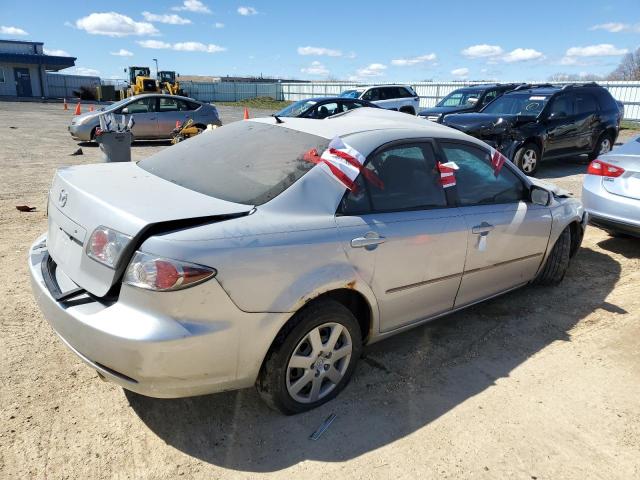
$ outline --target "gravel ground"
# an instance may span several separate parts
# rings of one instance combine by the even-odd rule
[[[56,104],[0,103],[0,273],[4,279],[0,287],[0,478],[212,478],[290,478],[313,477],[413,479],[417,478],[618,479],[640,478],[640,241],[614,238],[592,226],[563,283],[555,288],[527,287],[368,347],[351,384],[337,399],[314,411],[293,417],[284,417],[266,408],[253,389],[181,400],[158,400],[135,395],[102,381],[61,344],[40,313],[30,293],[26,258],[30,242],[46,229],[46,195],[54,171],[58,166],[99,161],[99,149],[82,144],[83,156],[69,156],[77,147],[65,130],[71,115]],[[545,163],[539,175],[579,195],[586,162],[580,159]],[[167,143],[141,142],[133,147],[134,160],[166,147]],[[307,438],[331,412],[338,417],[318,442]],[[225,123],[241,118],[240,108],[222,107],[220,112]],[[37,207],[34,213],[19,213],[14,206],[24,204]]]

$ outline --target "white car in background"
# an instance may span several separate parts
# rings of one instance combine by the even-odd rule
[[[373,103],[384,109],[394,110],[414,115],[419,111],[419,97],[412,87],[407,85],[381,85],[375,86],[360,87],[342,92],[339,97],[348,98],[356,98],[368,101]]]

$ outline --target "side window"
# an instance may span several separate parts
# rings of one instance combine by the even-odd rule
[[[148,97],[129,103],[122,108],[127,108],[130,114],[156,112],[156,97]]]
[[[366,212],[369,208],[376,212],[385,212],[437,208],[447,207],[444,191],[440,183],[440,176],[437,170],[435,156],[432,146],[426,142],[421,144],[409,144],[391,147],[377,153],[369,159],[365,167],[367,173],[363,173],[358,177],[357,188],[345,197],[342,210],[346,215],[350,212]],[[363,193],[368,193],[368,199]]]
[[[319,106],[315,109],[312,115],[312,118],[323,119],[341,112],[342,110],[337,102],[330,103],[326,103]]]
[[[595,113],[599,110],[598,105],[595,99],[591,94],[585,93],[582,94],[578,93],[575,96],[575,105],[576,115],[585,114],[591,114]]]
[[[495,99],[498,95],[498,91],[496,90],[491,90],[486,93],[486,94],[483,100],[483,105],[485,105],[489,103]]]
[[[192,111],[198,108],[200,106],[194,103],[181,100],[176,100],[177,105],[179,111]]]
[[[552,102],[549,113],[551,114],[571,116],[574,115],[573,106],[573,97],[569,94],[566,94],[555,97]]]
[[[343,111],[344,111],[353,110],[351,109],[359,108],[364,106],[365,105],[359,102],[342,102],[343,107]]]
[[[459,167],[455,173],[456,183],[456,188],[460,205],[465,206],[485,204],[494,204],[513,203],[525,199],[525,188],[521,180],[508,168],[504,165],[496,174],[492,166],[489,152],[478,147],[464,144],[442,142],[441,147],[447,162],[453,162]]]
[[[362,98],[365,100],[372,101],[377,101],[381,99],[380,96],[380,89],[378,88],[373,88],[365,92],[365,93]]]
[[[178,111],[178,102],[174,99],[172,98],[160,97],[159,102],[159,111],[161,112]]]

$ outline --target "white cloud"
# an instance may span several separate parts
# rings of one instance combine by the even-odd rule
[[[387,68],[387,66],[383,64],[377,63],[373,63],[365,67],[357,70],[356,76],[360,78],[365,77],[373,77],[382,76]]]
[[[98,76],[101,74],[98,70],[90,68],[77,66],[65,69],[63,73],[68,74],[86,76]]]
[[[482,44],[478,44],[467,47],[461,51],[462,55],[472,58],[476,58],[493,57],[499,56],[503,54],[503,50],[500,46],[494,45]]]
[[[216,53],[226,51],[226,48],[213,44],[203,44],[205,43],[191,41],[187,42],[180,42],[173,44],[156,40],[144,40],[137,43],[144,48],[157,49],[171,49],[177,51],[197,52]]]
[[[433,61],[437,58],[435,53],[431,53],[415,57],[407,58],[394,59],[390,62],[396,66],[412,66],[417,64],[424,63],[429,61]]]
[[[2,25],[1,27],[0,25],[0,34],[15,36],[24,36],[28,35],[28,32],[20,28],[12,26],[6,26]]]
[[[245,16],[255,15],[259,13],[258,12],[255,8],[251,7],[241,6],[242,7],[238,7],[237,11],[240,15]]]
[[[181,17],[176,14],[156,14],[145,11],[141,13],[145,19],[149,22],[156,22],[166,24],[179,25],[192,24],[191,20]]]
[[[75,24],[78,29],[84,30],[88,33],[98,35],[103,35],[115,37],[122,37],[130,35],[154,35],[158,33],[157,29],[150,23],[144,22],[137,22],[125,15],[114,12],[107,12],[105,13],[93,13],[85,17],[78,19]]]
[[[208,14],[212,13],[210,9],[204,4],[198,0],[184,0],[182,6],[171,7],[173,11],[188,11],[196,13],[203,13]]]
[[[544,55],[540,52],[534,49],[526,48],[516,48],[502,57],[502,61],[509,63],[542,59],[544,58]]]
[[[225,27],[225,24],[221,22],[216,22],[214,25],[215,28],[220,29]]]
[[[626,32],[631,31],[640,32],[640,23],[633,25],[624,23],[616,22],[610,22],[606,23],[600,24],[590,27],[590,30],[604,30],[613,33]]]
[[[328,56],[333,57],[338,57],[342,56],[342,51],[338,50],[319,47],[305,46],[307,47],[298,47],[296,52],[300,55]]]
[[[455,76],[461,77],[465,77],[468,75],[469,71],[469,69],[464,67],[462,68],[457,68],[451,71],[451,74]]]
[[[110,52],[110,55],[124,57],[129,57],[134,55],[133,53],[125,49],[121,49],[115,52]]]
[[[565,52],[566,57],[587,57],[610,56],[619,56],[628,53],[628,49],[620,49],[611,44],[599,44],[580,47],[571,47]]]
[[[63,56],[70,57],[71,55],[67,52],[63,50],[59,49],[51,49],[43,48],[43,51],[45,55],[59,56]]]
[[[313,61],[309,67],[303,68],[301,70],[302,73],[310,75],[323,76],[328,76],[330,72],[321,62],[317,61]]]

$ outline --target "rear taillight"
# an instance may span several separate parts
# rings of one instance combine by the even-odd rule
[[[130,241],[131,237],[109,228],[103,226],[99,226],[94,230],[89,239],[86,250],[89,257],[111,268],[115,268],[123,251]]]
[[[626,171],[622,168],[608,163],[598,159],[591,161],[588,167],[587,173],[593,175],[601,176],[606,177],[619,177]]]
[[[217,273],[215,269],[201,265],[161,257],[138,251],[134,255],[126,271],[123,282],[136,287],[157,291],[170,291],[183,289],[197,284],[214,277]]]

